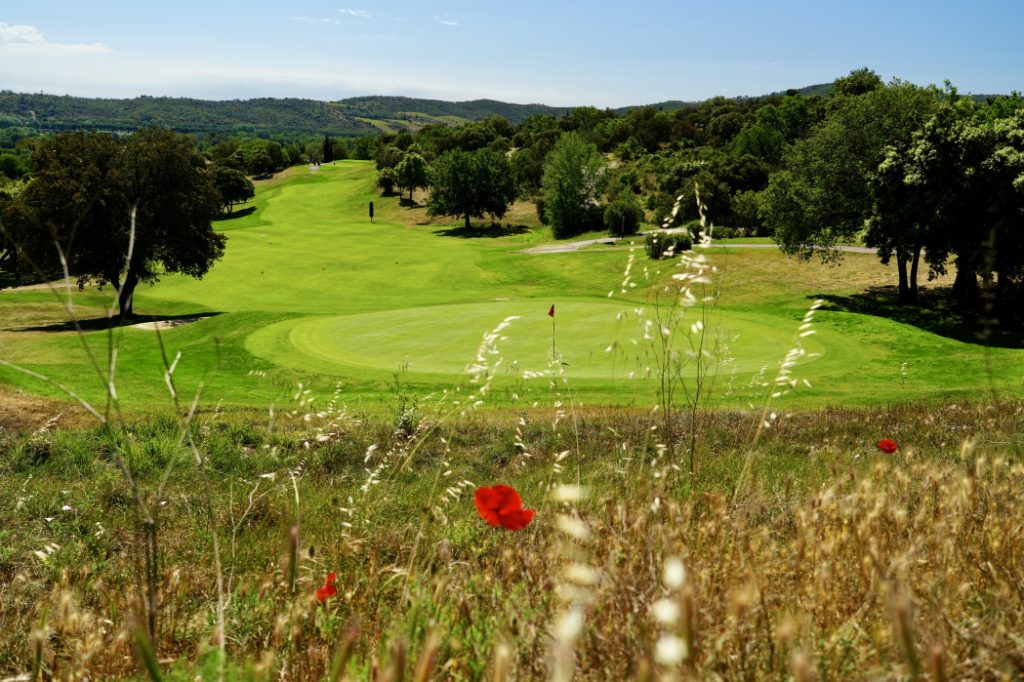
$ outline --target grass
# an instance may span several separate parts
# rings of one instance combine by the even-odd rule
[[[211,316],[204,320],[161,333],[171,355],[183,353],[176,372],[185,391],[205,384],[209,393],[229,406],[248,407],[279,403],[298,382],[325,392],[340,380],[353,407],[391,405],[398,385],[421,396],[460,384],[484,332],[509,315],[521,315],[502,347],[506,366],[542,370],[552,347],[546,309],[554,303],[560,312],[558,342],[579,400],[589,404],[643,405],[653,389],[647,378],[652,363],[633,309],[643,306],[649,316],[655,287],[672,273],[670,264],[643,262],[647,277],[635,272],[639,287],[609,299],[608,292],[618,290],[629,251],[600,246],[578,253],[533,255],[520,254],[522,248],[551,241],[550,230],[538,226],[532,203],[516,203],[500,225],[465,234],[457,220],[430,221],[423,207],[410,208],[375,193],[372,163],[342,160],[314,171],[301,166],[259,184],[251,213],[216,224],[229,238],[227,254],[202,281],[173,275],[137,292],[136,311],[150,317]],[[989,351],[948,329],[919,328],[912,319],[895,321],[878,309],[850,303],[862,291],[891,283],[892,273],[869,254],[847,254],[839,268],[793,261],[771,250],[714,248],[708,252],[723,278],[715,329],[742,360],[722,367],[731,379],[714,397],[719,405],[743,406],[761,396],[757,378],[785,353],[803,311],[815,297],[830,301],[819,316],[815,350],[823,354],[801,370],[813,386],[783,399],[784,404],[813,407],[834,403],[879,404],[898,396],[930,398],[971,393],[985,367],[999,367],[991,379],[1000,391],[1017,392],[1024,377],[1024,354],[1011,343]],[[92,400],[100,399],[104,388],[89,376],[80,341],[65,324],[63,308],[43,291],[0,292],[0,357],[43,373],[66,377],[72,388]],[[165,401],[161,381],[153,381],[160,354],[151,331],[114,330],[119,347],[118,382],[127,403],[142,410]],[[111,293],[90,288],[72,295],[78,318],[95,321],[103,316]],[[531,404],[523,379],[508,372],[496,380],[495,404]],[[56,389],[0,367],[0,381],[53,398]],[[93,324],[84,337],[99,357],[105,357],[109,333]],[[368,201],[375,201],[377,218],[372,225],[365,216]]]
[[[802,412],[782,419],[762,437],[746,483],[738,479],[754,420],[750,415],[725,411],[708,416],[701,437],[707,455],[696,490],[673,470],[674,453],[658,448],[646,411],[583,411],[562,419],[554,409],[517,420],[484,413],[403,435],[391,421],[343,413],[316,395],[311,418],[282,416],[271,431],[254,420],[216,413],[198,418],[191,431],[202,460],[179,459],[162,499],[150,498],[159,511],[161,574],[154,657],[164,679],[323,679],[351,639],[342,672],[351,680],[400,664],[407,676],[428,657],[436,679],[500,679],[494,668],[507,664],[514,679],[548,679],[558,642],[570,647],[580,679],[634,679],[653,671],[660,675],[869,679],[907,677],[940,665],[948,678],[1011,676],[1022,672],[1019,528],[1024,519],[1013,495],[1024,482],[1021,403],[921,405]],[[0,674],[113,679],[143,674],[132,644],[138,604],[138,538],[132,504],[99,430],[76,428],[3,435],[0,486],[0,619]],[[116,434],[146,495],[152,495],[167,463],[180,456],[177,425],[170,415],[154,414]],[[496,531],[477,518],[471,500],[472,484],[512,483],[538,516],[520,533]],[[578,477],[588,492],[577,505],[549,500],[546,492]],[[575,605],[582,609],[585,627],[569,641],[554,625]],[[332,570],[340,592],[320,606],[312,596]],[[873,448],[878,436],[894,437],[902,449],[891,457]],[[681,584],[662,577],[673,559],[684,566]],[[565,537],[566,517],[582,525],[578,541]],[[224,603],[224,651],[219,649],[218,603]],[[293,559],[298,569],[294,592],[287,576]],[[291,527],[299,528],[294,551],[287,542]]]
[[[41,289],[0,293],[0,357],[48,374],[99,402],[103,392],[83,358],[84,342],[106,368],[109,338],[117,349],[117,391],[130,414],[97,427],[68,405],[17,390],[47,388],[4,370],[0,422],[0,678],[225,680],[316,679],[786,679],[1011,678],[1024,674],[1022,508],[1014,501],[1024,483],[1020,345],[981,348],[951,326],[893,317],[887,306],[857,297],[892,278],[871,256],[850,254],[839,268],[793,262],[772,251],[715,247],[705,252],[722,288],[706,337],[729,345],[714,368],[716,410],[651,410],[658,363],[659,316],[651,302],[676,270],[669,263],[634,260],[624,283],[628,251],[525,255],[523,247],[551,240],[518,204],[506,224],[477,237],[374,194],[370,165],[343,161],[314,172],[301,168],[260,184],[253,212],[217,224],[230,238],[227,257],[201,282],[174,277],[139,293],[137,310],[155,318],[206,317],[163,333],[183,405],[171,406],[155,331],[105,327],[106,292],[89,289],[71,296],[85,332],[70,331],[61,305]],[[471,501],[476,486],[513,484],[537,517],[514,534],[485,525]],[[811,384],[772,399],[766,389],[799,328],[807,353],[790,371]],[[550,304],[556,305],[559,363],[550,365]],[[197,414],[186,419],[187,401],[202,384],[206,389]],[[315,595],[333,572],[338,593],[319,603]],[[812,300],[821,298],[812,328],[800,325]],[[895,456],[877,452],[881,437],[900,443]],[[376,201],[378,221],[371,226],[361,212]],[[478,384],[464,380],[469,363],[478,365]]]

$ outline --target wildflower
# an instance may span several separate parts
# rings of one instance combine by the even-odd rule
[[[336,576],[335,572],[330,572],[324,585],[316,590],[316,597],[318,602],[322,603],[327,599],[337,593],[337,589],[335,585]]]
[[[888,439],[881,439],[877,444],[877,448],[881,451],[887,454],[891,454],[895,452],[898,448],[897,443],[892,440]]]
[[[480,487],[475,490],[475,502],[479,515],[492,526],[500,526],[510,530],[519,530],[526,527],[531,521],[535,512],[531,509],[523,509],[521,499],[517,491],[509,486],[500,484],[490,487]]]

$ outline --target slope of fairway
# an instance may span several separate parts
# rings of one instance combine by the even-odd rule
[[[367,203],[384,201],[374,192],[375,172],[371,163],[347,161],[312,172],[304,168],[293,169],[291,180],[262,191],[258,199],[256,213],[217,224],[229,238],[226,255],[201,281],[182,276],[165,277],[157,287],[139,289],[137,307],[160,301],[185,301],[218,312],[263,311],[336,314],[507,297],[547,295],[556,290],[564,295],[601,296],[612,286],[623,265],[622,253],[597,253],[572,260],[526,259],[505,241],[438,236],[432,226],[412,228],[378,219],[371,225],[367,216]]]

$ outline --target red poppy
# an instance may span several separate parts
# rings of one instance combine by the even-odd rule
[[[500,484],[490,487],[480,487],[475,492],[475,503],[480,516],[492,526],[500,526],[510,530],[520,530],[526,527],[531,521],[535,512],[531,509],[523,509],[521,499],[517,491],[509,486]]]
[[[878,442],[877,447],[879,450],[887,454],[891,454],[895,452],[898,448],[897,443],[892,440],[888,439],[883,439]]]
[[[336,579],[336,575],[335,572],[330,572],[325,583],[325,584],[316,590],[316,597],[318,602],[322,603],[327,599],[337,593],[337,589],[334,584]]]

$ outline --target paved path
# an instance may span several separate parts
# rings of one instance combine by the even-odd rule
[[[532,254],[566,253],[578,251],[583,248],[595,244],[613,244],[619,241],[620,237],[607,237],[596,239],[584,240],[573,242],[540,245],[522,250],[521,253]],[[737,243],[719,244],[713,243],[713,247],[765,249],[779,249],[777,244],[749,244]],[[877,252],[875,248],[855,246],[836,246],[835,249],[843,252],[873,254]]]
[[[615,237],[604,237],[606,238],[593,239],[562,243],[548,244],[532,247],[522,250],[522,253],[533,254],[559,253],[574,252],[591,245],[600,243],[605,244],[613,244],[621,238]]]

